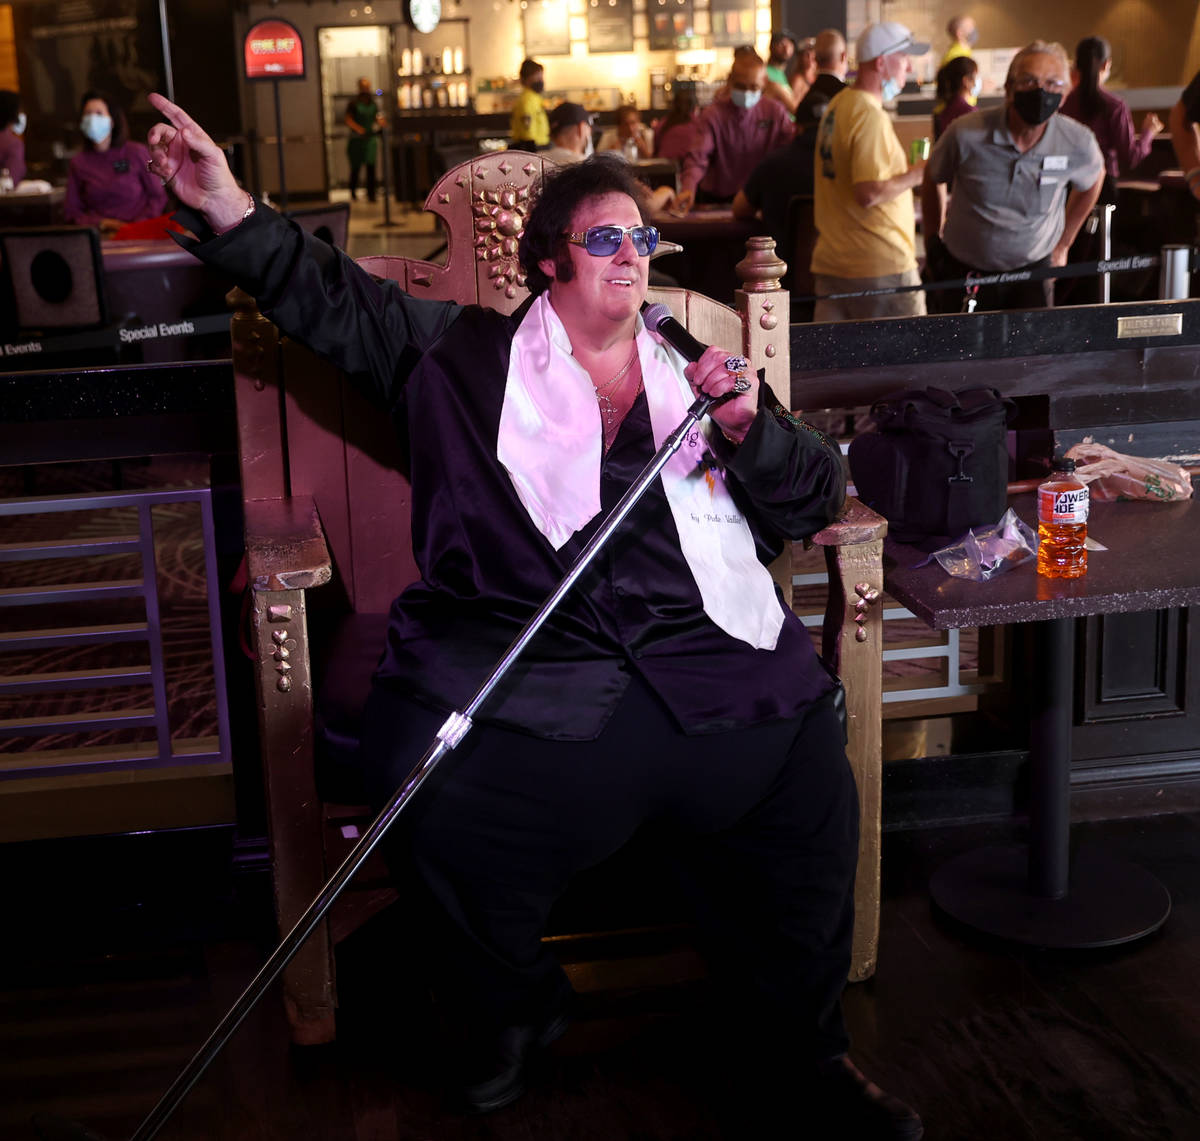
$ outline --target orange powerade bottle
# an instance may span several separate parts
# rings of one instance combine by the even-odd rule
[[[1074,459],[1055,459],[1052,465],[1052,475],[1038,487],[1038,545],[1037,568],[1039,574],[1051,578],[1076,578],[1084,576],[1087,570],[1087,553],[1086,546],[1089,494],[1087,485],[1076,477]]]

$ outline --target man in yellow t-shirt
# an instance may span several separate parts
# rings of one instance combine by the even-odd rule
[[[523,89],[512,109],[510,124],[511,145],[524,150],[536,150],[549,144],[550,138],[549,122],[542,96],[544,89],[544,71],[541,63],[527,58],[521,65],[519,77]]]
[[[831,321],[925,314],[923,291],[830,300],[827,295],[920,284],[915,255],[915,220],[912,190],[920,185],[925,162],[910,167],[883,103],[892,101],[902,88],[911,66],[909,56],[925,54],[930,45],[915,42],[909,29],[895,21],[869,25],[857,41],[858,78],[831,99],[818,128],[814,186],[814,219],[819,234],[811,262],[817,297],[814,320]]]

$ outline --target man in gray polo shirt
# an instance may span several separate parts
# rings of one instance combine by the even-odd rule
[[[1094,135],[1087,127],[1056,112],[1068,85],[1068,61],[1061,45],[1035,41],[1015,55],[1007,74],[1004,106],[967,115],[955,121],[940,138],[927,163],[921,193],[928,279],[941,280],[981,273],[1065,265],[1069,248],[1100,193],[1105,165]],[[1032,308],[1052,305],[1052,282],[1033,281],[980,288],[976,304],[979,309]],[[941,293],[937,311],[959,311],[961,298],[954,293]]]

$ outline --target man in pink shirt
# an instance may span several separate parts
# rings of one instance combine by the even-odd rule
[[[757,53],[747,51],[736,54],[729,76],[729,97],[716,99],[700,114],[696,143],[683,159],[680,175],[680,191],[676,198],[675,207],[683,212],[690,209],[699,194],[703,200],[726,202],[731,200],[763,157],[788,143],[794,135],[794,126],[788,113],[780,102],[761,98],[765,82],[765,65]]]

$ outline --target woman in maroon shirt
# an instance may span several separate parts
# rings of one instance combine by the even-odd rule
[[[969,56],[959,56],[942,66],[937,73],[937,96],[940,109],[933,115],[933,137],[935,142],[954,120],[975,110],[969,99],[978,95],[979,89],[978,64]]]
[[[16,91],[0,90],[0,171],[7,170],[14,186],[24,178],[26,168],[24,154],[24,143],[21,137],[25,128],[25,115],[21,112],[20,99]]]
[[[656,156],[679,161],[693,148],[698,132],[697,120],[699,109],[696,94],[690,86],[677,86],[670,112],[652,125]]]
[[[1115,202],[1115,180],[1141,162],[1149,153],[1154,136],[1163,129],[1163,123],[1153,111],[1144,116],[1140,133],[1135,133],[1130,109],[1126,103],[1102,88],[1112,70],[1111,46],[1101,37],[1092,36],[1081,40],[1077,46],[1073,74],[1076,84],[1063,100],[1060,111],[1092,129],[1104,155],[1108,177],[1100,202]]]
[[[98,226],[107,237],[126,224],[163,215],[167,209],[168,199],[161,180],[148,170],[149,153],[145,145],[128,140],[128,128],[123,111],[106,96],[91,90],[82,97],[80,129],[84,136],[84,148],[70,161],[64,211],[66,221],[79,225]]]

